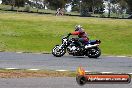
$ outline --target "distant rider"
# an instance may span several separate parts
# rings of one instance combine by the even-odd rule
[[[90,39],[86,36],[88,36],[86,32],[84,30],[81,25],[76,25],[75,28],[75,32],[69,33],[68,36],[73,35],[78,35],[79,39],[78,37],[78,41],[79,41],[83,44],[87,43],[89,40]]]

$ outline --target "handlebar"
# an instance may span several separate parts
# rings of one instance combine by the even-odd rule
[[[71,36],[69,34],[65,37],[69,38]]]

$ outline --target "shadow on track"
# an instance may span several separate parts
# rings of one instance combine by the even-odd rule
[[[73,56],[69,55],[65,55],[61,57],[55,57],[57,58],[61,58],[65,59],[63,58],[72,59],[91,59],[89,60],[93,59],[95,60],[96,59],[104,59],[102,57],[96,58],[90,58],[86,56]]]

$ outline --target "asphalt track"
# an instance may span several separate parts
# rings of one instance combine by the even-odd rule
[[[29,78],[13,79],[0,79],[0,88],[132,88],[132,82],[129,84],[86,84],[83,86],[79,86],[76,82],[75,78],[63,78],[60,77],[56,78]]]
[[[0,68],[10,68],[27,69],[35,69],[46,70],[44,69],[53,70],[65,70],[76,71],[76,69],[80,66],[84,67],[84,69],[88,71],[101,72],[107,72],[124,73],[132,73],[132,58],[130,57],[115,57],[101,56],[100,58],[96,59],[85,57],[75,57],[66,55],[62,57],[58,58],[53,56],[50,54],[42,54],[22,53],[4,52],[0,52]]]

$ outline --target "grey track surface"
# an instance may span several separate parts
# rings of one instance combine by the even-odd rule
[[[0,68],[12,68],[29,69],[40,69],[59,70],[59,69],[70,70],[74,71],[80,66],[85,67],[83,68],[89,71],[106,72],[111,72],[128,73],[132,73],[132,58],[128,57],[107,57],[103,56],[97,59],[91,59],[87,57],[75,57],[66,55],[62,57],[58,58],[53,56],[50,54],[34,54],[20,53],[4,52],[0,52]]]
[[[22,78],[20,79],[0,79],[0,88],[132,88],[132,83],[128,84],[86,84],[83,86],[79,86],[76,82],[75,78]]]

